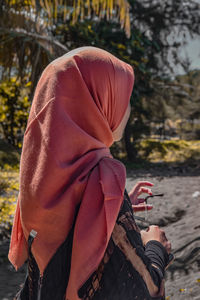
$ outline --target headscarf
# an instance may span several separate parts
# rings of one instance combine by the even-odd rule
[[[11,262],[17,270],[27,259],[27,242],[30,231],[35,230],[37,234],[32,246],[32,252],[36,260],[41,274],[56,251],[65,240],[73,225],[77,206],[80,205],[75,224],[72,251],[71,268],[66,297],[70,300],[79,299],[77,291],[98,266],[104,254],[123,200],[126,174],[124,166],[118,161],[112,158],[109,149],[113,142],[112,132],[119,126],[127,108],[132,90],[134,78],[132,67],[104,50],[93,47],[82,47],[68,53],[50,63],[43,72],[36,88],[24,137],[20,166],[20,185],[16,210],[12,232],[9,256]]]

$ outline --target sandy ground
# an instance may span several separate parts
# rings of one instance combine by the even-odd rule
[[[164,193],[164,197],[160,198],[154,198],[148,202],[154,204],[154,209],[147,214],[147,220],[152,224],[156,224],[162,227],[165,231],[168,238],[172,243],[173,252],[175,256],[175,260],[166,273],[166,300],[200,300],[200,172],[199,168],[191,170],[176,168],[164,170],[159,168],[146,171],[142,170],[133,170],[128,172],[127,187],[128,191],[138,180],[148,180],[154,183],[153,191],[156,193]],[[19,272],[15,272],[13,268],[6,259],[7,255],[9,240],[5,239],[0,241],[0,300],[11,300],[19,288],[19,286],[23,281],[26,274],[25,268],[22,268]],[[137,213],[138,216],[144,217],[146,213]],[[142,225],[139,221],[140,225],[142,229]]]

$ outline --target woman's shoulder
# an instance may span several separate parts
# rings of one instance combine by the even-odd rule
[[[100,164],[104,165],[108,168],[113,170],[117,170],[123,172],[124,172],[125,176],[126,174],[126,169],[123,163],[120,161],[112,157],[104,157],[100,160]]]

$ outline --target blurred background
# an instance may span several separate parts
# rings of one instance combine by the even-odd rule
[[[132,96],[132,115],[128,124],[123,142],[116,144],[112,149],[113,154],[122,159],[134,162],[139,159],[154,162],[161,162],[184,161],[193,158],[199,159],[200,121],[200,21],[200,0],[179,0],[175,1],[153,0],[114,1],[102,0],[97,1],[41,0],[0,0],[0,123],[0,138],[20,151],[22,146],[23,136],[36,84],[44,68],[54,59],[70,50],[80,46],[91,45],[105,49],[133,66],[136,80]],[[6,158],[0,161],[1,168],[5,166]]]
[[[200,21],[200,0],[66,0],[0,0],[0,242],[0,269],[7,260],[7,252],[13,217],[19,186],[18,176],[20,155],[23,143],[23,137],[35,88],[42,71],[52,60],[77,47],[88,45],[99,47],[105,49],[124,61],[132,65],[135,73],[135,83],[131,99],[132,113],[122,141],[115,144],[111,150],[114,156],[124,162],[129,170],[151,170],[146,173],[156,170],[164,176],[181,175],[185,174],[200,175]],[[12,299],[8,296],[1,299]]]

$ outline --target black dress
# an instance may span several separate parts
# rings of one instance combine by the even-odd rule
[[[168,255],[165,249],[159,242],[154,241],[148,242],[144,249],[139,230],[135,222],[131,203],[127,193],[125,191],[124,199],[112,234],[104,256],[98,268],[83,285],[78,292],[80,298],[84,300],[139,300],[164,299],[164,271],[169,259]],[[28,273],[23,287],[16,296],[17,300],[64,300],[70,271],[70,263],[74,225],[66,240],[59,248],[47,266],[41,278],[38,267],[30,249],[28,263]]]

